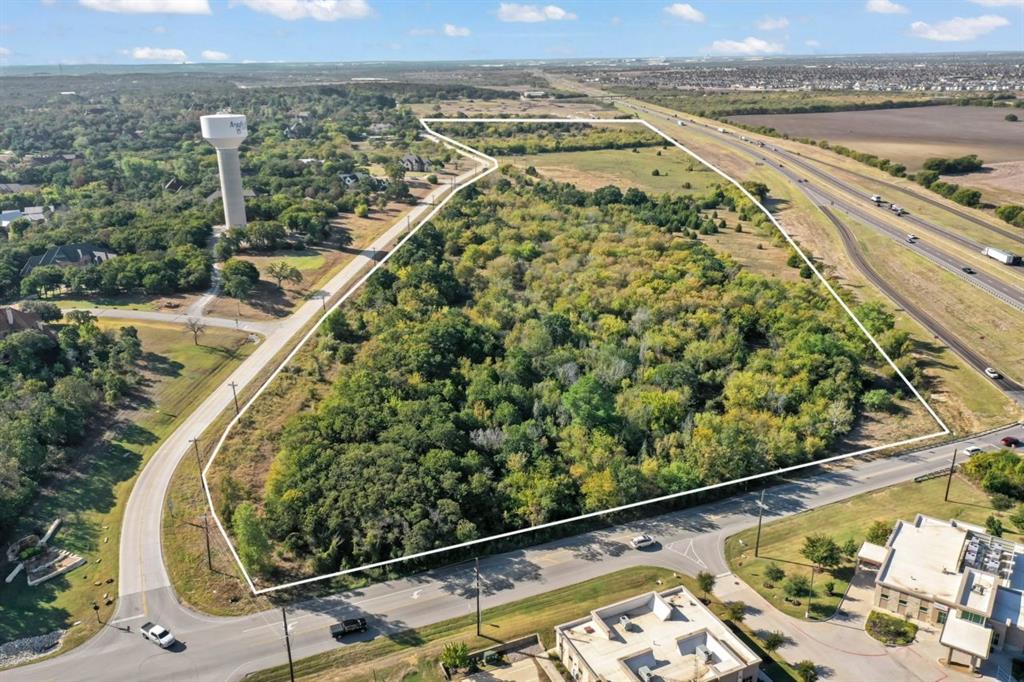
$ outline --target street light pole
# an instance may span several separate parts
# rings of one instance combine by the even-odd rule
[[[481,599],[480,576],[479,559],[478,556],[475,560],[476,594],[476,633],[478,637],[481,636]]]
[[[947,481],[947,485],[945,490],[944,501],[948,501],[949,494],[951,485],[952,477],[955,470],[957,453],[957,449],[954,448],[951,466],[949,472]]]
[[[293,664],[288,627],[286,609],[282,605],[281,610],[283,619],[286,648],[288,660],[290,678],[291,682],[295,681]]]
[[[236,416],[240,412],[237,395],[237,383],[233,381],[228,384],[232,390],[235,409],[236,411]]]
[[[760,497],[757,503],[759,511],[757,530],[755,546],[755,558],[759,557],[759,545],[761,534],[762,526],[763,512],[765,507],[764,502],[765,489],[762,489]]]

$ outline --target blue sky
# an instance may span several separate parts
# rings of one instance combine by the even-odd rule
[[[878,0],[767,2],[693,0],[688,3],[634,1],[584,2],[558,0],[554,3],[430,0],[387,1],[383,0],[0,0],[0,63],[15,65],[35,64],[314,61],[440,60],[593,57],[630,57],[1024,50],[1024,0]]]

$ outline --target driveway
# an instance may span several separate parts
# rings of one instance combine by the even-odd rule
[[[720,577],[714,591],[722,601],[741,601],[748,605],[745,622],[756,632],[780,631],[790,640],[778,651],[787,661],[793,662],[807,659],[819,663],[827,661],[828,665],[820,665],[821,678],[836,682],[862,682],[866,680],[884,680],[888,682],[963,682],[980,679],[946,667],[937,661],[945,652],[938,642],[938,631],[921,629],[914,645],[907,647],[886,647],[865,633],[863,626],[872,604],[871,574],[858,571],[847,599],[837,616],[826,622],[808,622],[795,619],[780,612],[737,577],[731,574]]]

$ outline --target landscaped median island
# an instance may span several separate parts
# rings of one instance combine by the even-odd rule
[[[886,614],[880,611],[872,611],[867,618],[865,630],[875,639],[889,646],[905,646],[911,644],[916,636],[918,627],[907,618],[898,617]]]
[[[397,632],[295,661],[295,677],[308,680],[358,682],[388,679],[442,681],[439,664],[447,647],[462,645],[469,651],[494,647],[497,642],[507,642],[533,634],[539,635],[543,647],[548,650],[555,646],[554,627],[586,615],[591,610],[651,591],[663,591],[681,584],[695,594],[701,594],[694,580],[661,568],[637,567],[622,570],[564,588],[482,611],[483,637],[476,637],[475,615],[468,615],[416,629]],[[793,669],[784,661],[784,651],[768,654],[760,642],[740,620],[729,621],[727,607],[713,598],[708,604],[715,615],[727,621],[733,632],[762,659],[762,669],[776,682],[797,679]],[[246,679],[256,682],[275,682],[289,679],[288,666],[284,665],[255,673]]]
[[[993,508],[989,495],[968,479],[958,474],[953,477],[947,502],[943,500],[948,479],[944,477],[904,483],[774,521],[766,521],[762,529],[758,557],[754,556],[757,531],[753,528],[728,538],[725,545],[727,559],[733,572],[776,608],[793,617],[819,619],[831,617],[839,606],[853,576],[857,550],[865,540],[883,546],[897,519],[913,520],[918,513],[942,519],[958,519],[984,527],[990,517],[998,521],[1005,536],[1019,540],[1022,536],[1010,530],[1011,526],[1019,531],[1024,527],[1011,521],[1014,515],[1006,507],[1002,512]],[[765,499],[767,520],[771,518],[773,503],[770,497]]]
[[[13,540],[30,532],[41,534],[58,517],[62,523],[49,542],[57,548],[75,552],[89,563],[38,586],[28,587],[22,574],[9,583],[0,583],[0,643],[67,629],[61,651],[83,642],[101,627],[97,617],[107,622],[116,604],[119,542],[123,510],[136,477],[162,440],[255,347],[248,334],[228,329],[209,328],[199,337],[200,345],[196,345],[191,334],[181,325],[133,321],[129,324],[105,319],[77,324],[96,327],[97,332],[135,329],[139,346],[138,379],[129,398],[118,404],[122,411],[107,432],[97,431],[79,446],[65,450],[65,466],[45,480],[11,535]],[[93,603],[100,607],[94,614]]]

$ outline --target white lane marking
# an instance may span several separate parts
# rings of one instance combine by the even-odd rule
[[[423,592],[423,588],[415,590],[410,597],[415,600],[419,598],[420,594]]]
[[[135,616],[121,618],[111,621],[110,620],[111,624],[115,624],[127,622],[145,618],[147,617],[146,614],[140,614]]]
[[[683,541],[673,543],[668,546],[669,550],[696,564],[702,568],[706,569],[708,567],[699,556],[696,551],[694,544],[694,539],[691,538],[687,543],[685,548],[682,552],[675,548],[676,545]]]

